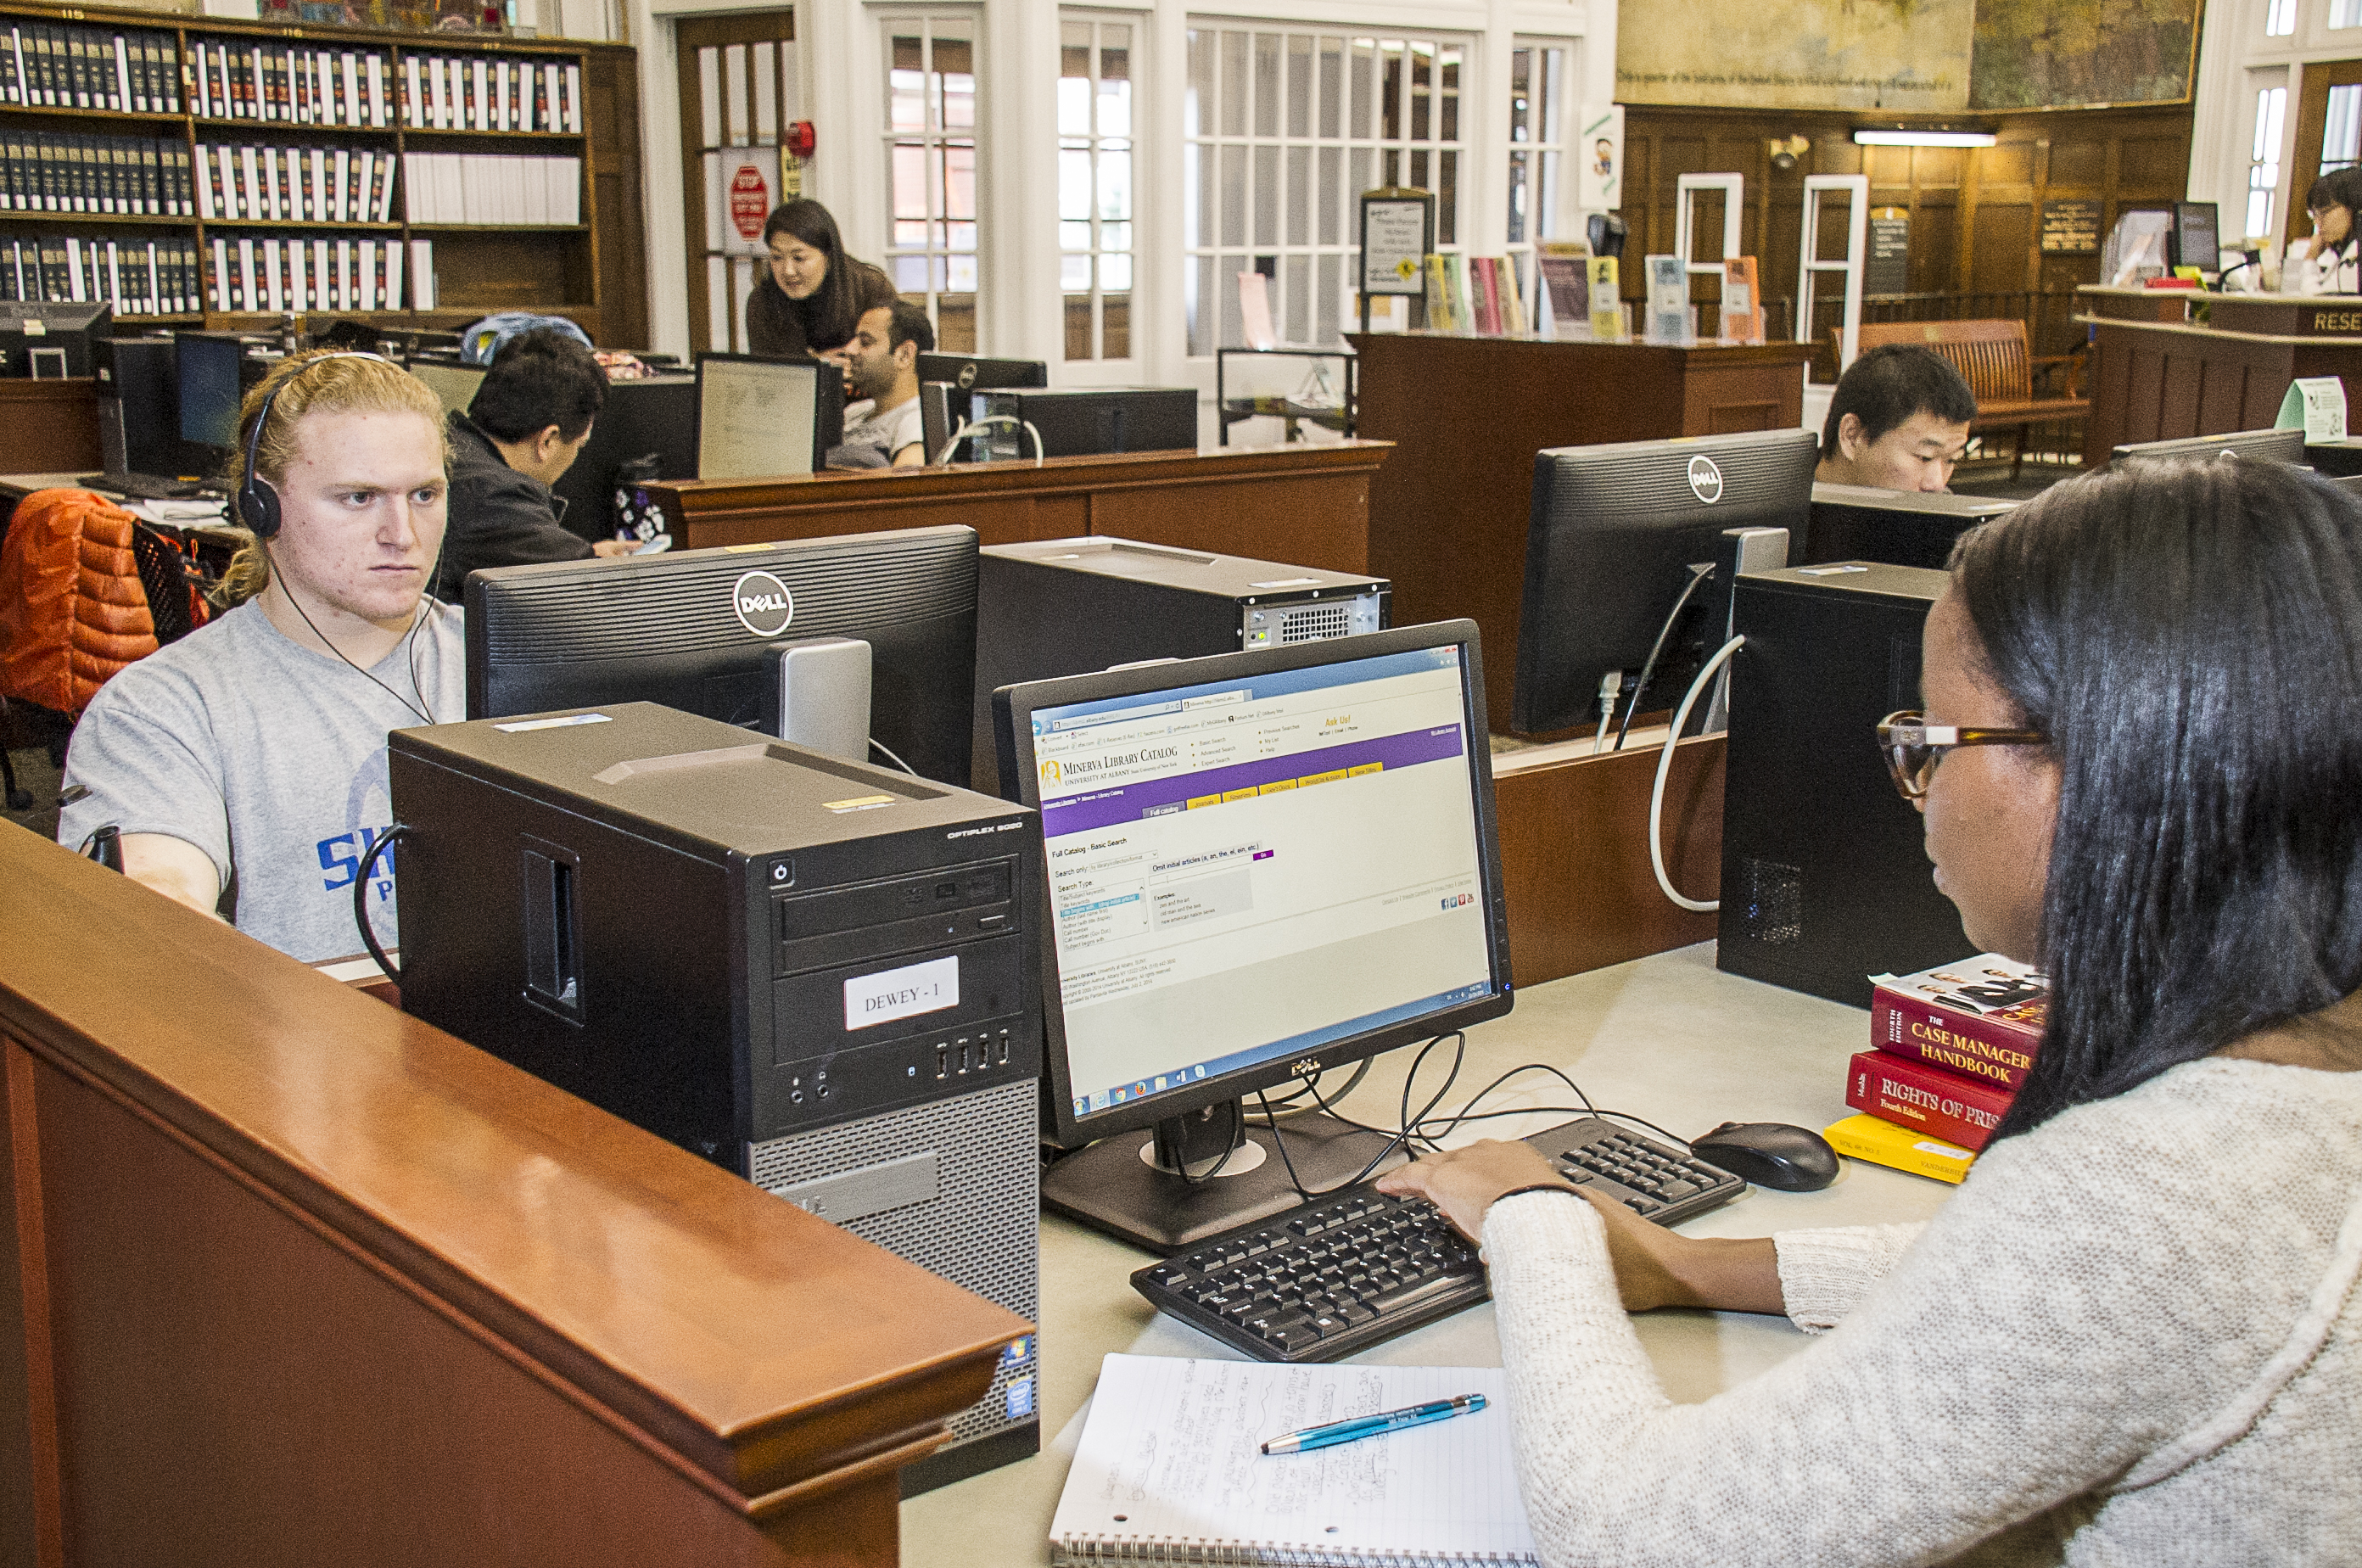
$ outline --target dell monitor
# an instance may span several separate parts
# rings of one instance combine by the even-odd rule
[[[1947,569],[1954,544],[1968,529],[2014,510],[2018,502],[1995,498],[1821,483],[1812,486],[1810,522],[1802,549],[1791,548],[1789,565],[1870,561],[1937,569]]]
[[[796,360],[707,352],[697,357],[697,478],[703,480],[735,480],[809,474],[821,466],[828,450],[844,439],[843,373],[836,367],[810,359]]]
[[[989,359],[944,352],[922,352],[917,356],[916,371],[919,381],[944,382],[962,392],[981,388],[1044,388],[1048,387],[1047,362]]]
[[[465,585],[468,718],[507,717],[645,700],[777,736],[796,690],[783,669],[835,638],[866,643],[872,760],[964,788],[969,779],[978,546],[972,529],[954,526],[499,569],[471,572]]]
[[[1084,388],[1056,390],[979,390],[968,393],[966,417],[980,431],[984,460],[1032,457],[1085,456],[1198,448],[1199,393],[1193,388]]]
[[[0,376],[38,379],[89,378],[94,376],[93,343],[110,335],[114,313],[105,303],[0,302]]]
[[[2304,434],[2301,428],[2265,429],[2119,445],[2113,449],[2111,460],[2131,458],[2203,458],[2234,455],[2240,458],[2301,465],[2306,462]]]
[[[1819,446],[1815,432],[1786,430],[1546,449],[1536,455],[1510,727],[1524,735],[1572,730],[1601,713],[1606,678],[1618,677],[1612,697],[1631,712],[1652,692],[1668,707],[1723,639],[1730,584],[1718,581],[1692,591],[1693,567],[1718,563],[1728,530],[1785,528],[1794,539],[1807,529]],[[1654,652],[1658,657],[1645,692],[1635,694],[1630,685]],[[1667,627],[1686,590],[1691,596],[1678,622]]]
[[[1300,1194],[1374,1173],[1392,1142],[1318,1115],[1286,1120],[1284,1134],[1245,1124],[1262,1092],[1508,1012],[1511,985],[1477,634],[1473,622],[1454,621],[1256,652],[1226,654],[1000,688],[992,698],[1003,792],[1039,809],[1047,856],[1050,939],[1043,944],[1045,1138],[1071,1153],[1043,1176],[1044,1205],[1164,1253],[1297,1204]]]

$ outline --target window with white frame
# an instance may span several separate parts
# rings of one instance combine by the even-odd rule
[[[2274,203],[2281,178],[2280,153],[2288,91],[2284,83],[2262,87],[2257,90],[2252,149],[2246,185],[2246,209],[2242,237],[2263,237],[2274,233]]]
[[[2269,0],[2266,15],[2266,35],[2271,37],[2283,37],[2292,35],[2295,29],[2297,0]]]
[[[2334,30],[2352,28],[2362,24],[2362,0],[2332,0],[2327,16],[2326,27]]]
[[[2324,174],[2355,165],[2362,157],[2362,84],[2340,84],[2328,87],[2318,173]]]
[[[978,18],[974,13],[887,13],[881,20],[888,76],[886,140],[890,215],[885,264],[901,295],[923,305],[933,322],[940,348],[957,353],[977,349],[978,238],[977,166],[979,141],[977,54]]]
[[[1058,83],[1060,282],[1064,309],[1064,358],[1068,360],[1121,359],[1131,357],[1130,322],[1137,213],[1134,201],[1135,22],[1068,12],[1061,15],[1061,71]]]
[[[1470,53],[1467,40],[1452,37],[1297,29],[1194,17],[1188,23],[1184,129],[1184,308],[1190,357],[1244,344],[1237,273],[1265,273],[1274,328],[1283,343],[1334,347],[1352,308],[1355,199],[1361,192],[1381,185],[1417,186],[1436,193],[1438,248],[1458,250],[1457,205],[1465,153],[1460,108]]]
[[[1507,244],[1530,311],[1535,302],[1536,244],[1555,237],[1561,181],[1565,171],[1564,146],[1567,119],[1564,94],[1570,50],[1566,45],[1554,41],[1519,39],[1512,49],[1507,165],[1509,179]]]

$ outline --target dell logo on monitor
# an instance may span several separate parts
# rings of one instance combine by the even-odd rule
[[[1322,1070],[1322,1065],[1318,1057],[1308,1056],[1291,1064],[1289,1070],[1292,1075],[1298,1077],[1304,1077]]]
[[[785,631],[793,618],[794,607],[791,592],[780,580],[767,571],[755,570],[743,574],[733,588],[733,607],[740,622],[756,636],[768,638]]]
[[[1705,456],[1694,456],[1689,461],[1686,478],[1691,488],[1701,502],[1712,504],[1720,499],[1724,485],[1723,476],[1717,466]]]

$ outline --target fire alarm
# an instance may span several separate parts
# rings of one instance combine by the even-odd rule
[[[816,144],[816,132],[812,122],[805,119],[791,123],[788,128],[785,143],[786,149],[800,160],[808,160],[812,156]]]

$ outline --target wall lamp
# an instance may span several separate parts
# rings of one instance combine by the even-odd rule
[[[1898,128],[1894,129],[1855,129],[1852,134],[1854,144],[1863,146],[1932,147],[1955,147],[1980,148],[1995,146],[1997,138],[1994,133],[1934,128]]]

